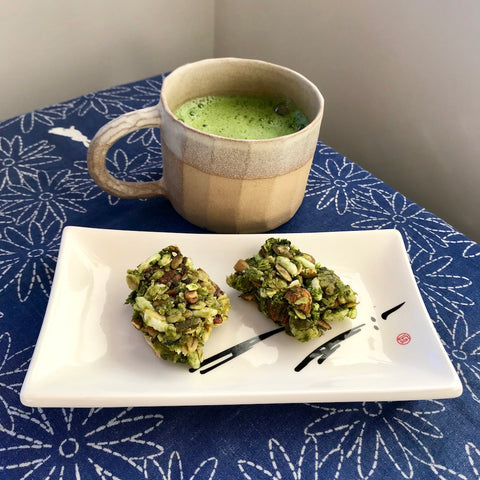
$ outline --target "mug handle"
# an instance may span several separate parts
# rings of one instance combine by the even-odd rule
[[[87,164],[90,175],[100,188],[110,194],[120,198],[148,198],[167,195],[163,177],[155,181],[143,182],[125,181],[117,179],[108,172],[106,165],[106,154],[116,141],[131,132],[145,128],[161,127],[161,119],[158,106],[153,106],[126,113],[112,120],[100,128],[90,143],[87,155]]]

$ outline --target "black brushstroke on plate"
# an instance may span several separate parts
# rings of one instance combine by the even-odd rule
[[[382,319],[385,320],[387,319],[389,315],[393,313],[402,307],[405,303],[405,301],[388,310],[382,313],[381,316]]]
[[[198,369],[192,368],[188,371],[193,372],[200,370],[200,374],[204,374],[212,370],[244,353],[252,348],[253,346],[269,337],[285,330],[284,326],[251,338],[236,345],[220,352],[204,360]],[[207,368],[203,369],[203,367],[218,360],[220,360],[219,362]]]
[[[258,343],[276,334],[285,330],[284,326],[279,328],[269,331],[249,339],[222,351],[204,360],[198,369],[190,368],[189,372],[195,372],[200,370],[200,374],[205,374],[237,357],[249,350]],[[321,364],[340,347],[339,343],[344,340],[359,332],[365,324],[361,324],[338,335],[318,347],[314,350],[297,365],[294,370],[298,373],[312,361],[317,358],[317,364]],[[406,303],[402,303],[386,311],[381,314],[382,319],[386,320],[388,316],[396,311]],[[219,362],[206,368],[202,368],[217,361]],[[370,320],[375,321],[374,316]],[[374,328],[379,329],[376,325]]]
[[[340,342],[358,333],[365,324],[361,324],[346,331],[334,337],[315,349],[296,366],[294,370],[297,372],[299,372],[304,368],[312,361],[318,358],[318,363],[321,364],[333,353],[339,348]]]

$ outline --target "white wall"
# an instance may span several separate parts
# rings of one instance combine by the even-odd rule
[[[233,56],[261,58],[297,69],[316,83],[325,96],[326,104],[321,139],[405,194],[410,198],[443,218],[475,240],[480,241],[480,3],[476,0],[342,0],[243,0],[216,0],[215,56]]]
[[[0,0],[0,120],[115,85],[153,76],[172,69],[186,62],[212,56],[214,32],[214,0],[18,0]]]

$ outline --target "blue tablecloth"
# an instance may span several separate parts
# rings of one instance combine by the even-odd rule
[[[157,103],[163,75],[91,94],[1,122],[0,135],[0,478],[79,479],[101,478],[178,480],[183,479],[368,479],[425,478],[468,479],[480,477],[480,246],[326,145],[319,141],[304,201],[297,215],[275,232],[305,232],[395,228],[401,231],[425,305],[463,384],[464,392],[458,399],[334,404],[293,404],[185,407],[65,409],[24,407],[19,400],[19,393],[39,332],[48,301],[62,230],[67,225],[117,229],[186,232],[202,232],[177,215],[166,199],[121,200],[103,193],[89,177],[85,160],[88,143],[99,127],[121,113]],[[161,148],[158,131],[142,130],[131,134],[115,145],[108,155],[109,168],[118,178],[153,180],[161,175]]]

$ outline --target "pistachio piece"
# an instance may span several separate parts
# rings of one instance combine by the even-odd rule
[[[295,307],[294,311],[297,318],[304,320],[307,318],[306,314],[302,311],[296,308]]]
[[[132,318],[131,323],[137,330],[140,330],[142,328],[143,324],[143,322],[141,318]]]
[[[325,294],[330,296],[333,295],[333,294],[335,290],[335,285],[334,283],[330,283],[330,284],[326,286],[325,290]]]
[[[278,255],[283,256],[289,258],[293,258],[293,255],[288,245],[282,244],[275,244],[272,248],[273,251]]]
[[[330,330],[332,328],[330,324],[329,324],[325,321],[319,318],[318,323],[322,328],[326,330]]]
[[[302,312],[307,315],[309,314],[311,309],[312,303],[312,297],[310,293],[307,289],[300,287],[296,287],[287,291],[284,296],[286,300],[298,310]]]
[[[245,300],[250,301],[254,300],[255,297],[253,293],[244,293],[239,296]]]
[[[290,282],[292,281],[292,277],[288,271],[281,265],[277,263],[276,265],[275,263],[275,268],[282,278],[288,282]]]
[[[276,259],[276,264],[280,265],[288,271],[290,275],[294,276],[298,274],[298,268],[289,258],[282,256],[277,256]]]
[[[247,262],[245,260],[241,259],[239,259],[234,266],[234,270],[238,272],[242,272],[246,270],[249,266]]]
[[[130,274],[132,273],[128,274],[127,273],[126,280],[127,284],[130,289],[132,290],[136,290],[140,282],[140,277],[134,274]]]
[[[178,268],[182,262],[183,260],[183,256],[179,254],[173,258],[170,263],[170,268],[174,270]]]
[[[187,290],[184,294],[185,299],[189,304],[193,304],[197,302],[199,299],[198,293],[197,290]]]
[[[317,273],[315,269],[305,269],[301,271],[301,276],[305,278],[315,278]]]
[[[315,268],[315,263],[310,261],[311,260],[307,259],[305,254],[303,254],[301,255],[295,256],[294,259],[297,263],[301,265],[305,268],[314,270]]]
[[[315,258],[311,255],[303,252],[301,256],[315,266],[316,262]]]

